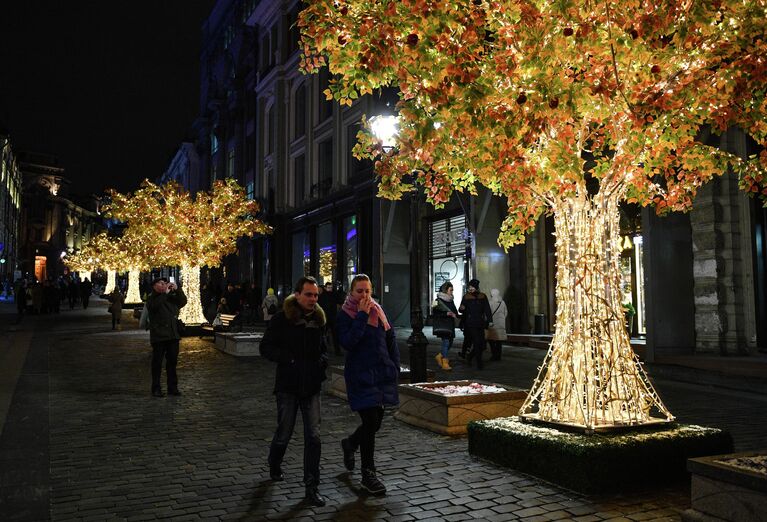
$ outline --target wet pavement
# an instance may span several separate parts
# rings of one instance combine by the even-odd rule
[[[77,309],[50,316],[27,317],[18,325],[13,324],[13,304],[0,303],[0,341],[0,402],[0,416],[4,421],[0,445],[0,520],[428,520],[679,520],[681,511],[689,507],[688,486],[646,490],[605,497],[584,496],[467,455],[467,439],[445,437],[401,423],[387,413],[376,441],[377,468],[389,494],[383,498],[366,496],[358,488],[359,473],[344,470],[339,441],[356,427],[359,419],[342,400],[322,394],[322,494],[328,498],[328,505],[318,509],[303,503],[302,468],[302,432],[299,420],[284,463],[285,482],[271,483],[265,459],[277,416],[272,391],[275,366],[259,357],[242,360],[217,351],[210,339],[184,338],[178,365],[181,397],[152,398],[149,393],[150,348],[147,336],[125,310],[121,330],[113,332],[105,301],[96,299],[88,310]],[[656,385],[667,406],[682,422],[723,427],[732,432],[737,451],[765,447],[767,398],[757,394],[657,379]],[[482,372],[454,360],[453,372],[438,371],[438,379],[476,379],[528,388],[544,355],[543,350],[506,346],[501,362],[487,362]],[[436,342],[429,345],[429,367],[435,369]],[[402,331],[403,364],[409,361]],[[333,355],[332,364],[342,364],[342,358]]]

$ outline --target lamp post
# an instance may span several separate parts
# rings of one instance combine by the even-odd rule
[[[417,191],[412,191],[411,196],[410,214],[411,222],[410,271],[410,319],[412,332],[407,340],[410,355],[409,360],[411,383],[427,382],[426,353],[428,341],[423,332],[424,321],[421,306],[421,267],[420,244],[421,231],[420,200]],[[370,127],[375,136],[382,142],[382,146],[385,152],[391,151],[395,145],[395,139],[398,129],[398,116],[386,115],[381,115],[370,118]]]

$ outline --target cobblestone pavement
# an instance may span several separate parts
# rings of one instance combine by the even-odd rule
[[[466,439],[444,437],[400,423],[387,413],[377,440],[377,467],[390,492],[383,498],[364,496],[357,487],[358,473],[348,473],[343,467],[339,440],[357,426],[358,418],[344,402],[324,393],[322,400],[322,493],[329,499],[326,508],[313,508],[302,502],[302,429],[298,426],[285,460],[285,482],[271,483],[265,459],[277,416],[272,391],[274,366],[261,358],[239,359],[218,352],[210,341],[187,337],[182,344],[178,373],[183,397],[153,398],[149,395],[150,350],[147,337],[125,313],[122,331],[111,332],[105,303],[96,301],[93,310],[65,312],[57,316],[25,319],[20,327],[0,326],[2,337],[34,332],[0,440],[1,487],[0,516],[2,520],[206,520],[542,520],[679,520],[679,513],[689,506],[689,489],[682,487],[604,497],[587,497],[468,456]],[[684,422],[722,425],[733,432],[739,450],[763,445],[765,400],[760,396],[662,381],[657,385],[669,408]],[[439,372],[438,378],[474,378],[528,387],[544,352],[525,348],[508,348],[501,363],[488,363],[482,374],[457,362],[453,373]],[[431,345],[429,358],[437,352],[437,345]],[[409,358],[403,345],[403,363]]]

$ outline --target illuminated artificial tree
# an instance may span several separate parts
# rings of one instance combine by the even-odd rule
[[[609,0],[605,1],[481,0],[312,0],[299,18],[303,45],[302,69],[314,73],[326,63],[334,77],[325,95],[345,104],[384,85],[400,88],[399,127],[395,148],[384,150],[368,131],[360,133],[357,156],[375,158],[381,196],[394,199],[411,190],[412,175],[434,205],[443,206],[455,189],[476,194],[477,183],[506,198],[508,213],[500,229],[499,243],[506,248],[523,242],[542,214],[554,215],[556,234],[557,274],[557,312],[554,340],[520,414],[524,417],[592,429],[639,425],[672,420],[631,349],[621,306],[619,264],[619,205],[622,201],[655,206],[658,214],[689,210],[700,185],[731,170],[747,193],[766,197],[767,153],[743,159],[708,145],[702,137],[737,125],[763,146],[767,143],[765,87],[767,80],[766,10],[764,0]]]
[[[180,266],[182,283],[189,302],[181,311],[180,317],[186,324],[200,324],[206,322],[200,298],[200,270],[203,266],[216,267],[223,257],[236,251],[237,241],[239,237],[270,233],[272,229],[255,217],[260,208],[256,202],[247,198],[243,189],[232,179],[215,182],[210,192],[199,191],[194,198],[183,187],[173,182],[160,186],[146,180],[138,190],[131,194],[125,195],[112,191],[110,205],[105,209],[111,216],[128,224],[126,233],[137,241],[137,249],[145,254],[153,266]]]
[[[117,238],[109,237],[106,232],[102,232],[85,243],[80,251],[73,255],[65,258],[64,262],[70,269],[78,272],[84,270],[91,272],[97,269],[104,269],[107,273],[107,282],[104,293],[109,294],[116,288],[118,271],[124,270],[123,265],[125,255]]]

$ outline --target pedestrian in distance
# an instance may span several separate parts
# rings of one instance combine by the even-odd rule
[[[14,297],[17,309],[17,323],[20,323],[24,316],[28,305],[27,298],[27,279],[19,279],[16,283],[14,290]]]
[[[384,406],[395,406],[399,403],[397,390],[400,367],[400,358],[394,330],[391,326],[381,306],[372,299],[372,282],[366,274],[358,274],[352,279],[350,291],[337,318],[337,333],[340,344],[346,352],[344,374],[350,408],[359,414],[362,424],[348,437],[341,441],[344,465],[351,472],[355,466],[355,452],[359,447],[361,460],[361,487],[371,493],[381,495],[386,494],[386,488],[376,476],[375,455],[375,435],[380,429],[384,413]]]
[[[319,492],[321,447],[320,428],[320,402],[321,384],[326,379],[327,357],[325,342],[326,319],[323,310],[317,304],[319,289],[314,277],[302,277],[296,283],[293,294],[286,298],[282,309],[272,317],[261,341],[259,351],[264,358],[277,363],[274,391],[277,405],[277,426],[270,447],[268,458],[271,479],[275,481],[285,480],[281,465],[295,426],[297,414],[301,410],[304,432],[304,483],[306,500],[314,506],[325,506],[326,500]]]
[[[464,324],[464,331],[470,336],[471,342],[471,350],[466,356],[467,363],[471,364],[472,359],[476,357],[477,363],[477,369],[483,369],[483,364],[482,355],[486,345],[485,330],[489,326],[492,321],[492,314],[487,296],[479,290],[480,281],[476,279],[471,279],[468,284],[468,291],[463,297],[459,311],[463,314]]]
[[[335,334],[335,328],[338,306],[344,302],[339,299],[339,293],[334,290],[332,282],[329,281],[324,284],[324,288],[319,297],[318,303],[323,309],[326,315],[328,325],[327,329],[329,340],[328,344],[333,346],[334,354],[341,355],[340,345]]]
[[[267,291],[267,294],[263,300],[261,306],[262,313],[264,321],[269,322],[274,315],[278,312],[279,308],[279,301],[277,297],[273,288],[269,288]]]
[[[119,325],[122,313],[122,309],[125,298],[121,291],[116,287],[110,295],[109,293],[108,300],[110,303],[108,310],[112,317],[112,330],[116,330],[116,325]]]
[[[160,383],[163,359],[166,365],[168,395],[180,396],[176,369],[179,352],[179,342],[181,337],[179,333],[178,321],[179,311],[187,304],[187,298],[183,291],[163,276],[152,280],[152,292],[145,304],[149,324],[150,340],[153,349],[151,371],[152,377],[151,394],[155,397],[164,397]]]
[[[458,314],[454,301],[454,289],[452,283],[448,281],[442,284],[435,300],[432,306],[432,314],[435,325],[434,327],[435,335],[441,339],[441,352],[436,355],[435,358],[439,366],[444,370],[452,370],[448,359],[449,350],[452,346],[455,335],[455,324]],[[439,322],[439,329],[436,327]]]
[[[87,277],[86,277],[80,285],[80,291],[83,309],[87,309],[89,304],[89,300],[92,293],[93,288],[92,284]]]
[[[502,350],[502,343],[507,340],[506,326],[507,308],[505,303],[501,298],[499,289],[492,289],[490,293],[489,303],[491,310],[491,322],[486,332],[486,339],[490,345],[491,353],[490,361],[497,361],[501,360]]]

